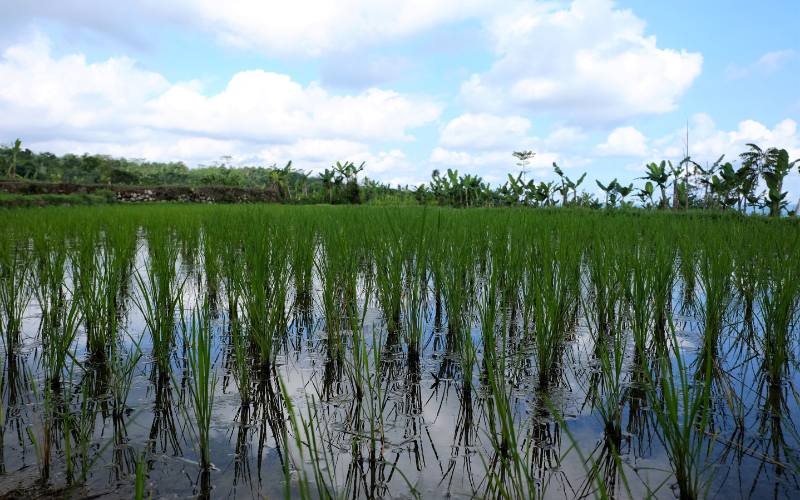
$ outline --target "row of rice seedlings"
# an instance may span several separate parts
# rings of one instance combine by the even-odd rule
[[[421,355],[422,343],[428,321],[427,310],[427,282],[425,269],[428,262],[428,244],[426,237],[425,226],[427,211],[423,211],[420,221],[414,221],[412,226],[407,229],[405,239],[409,248],[407,261],[405,283],[405,291],[402,303],[403,326],[409,359],[418,364]]]
[[[584,369],[590,382],[587,397],[591,398],[593,411],[603,426],[607,447],[613,452],[619,452],[622,436],[622,411],[624,406],[625,360],[628,349],[629,337],[623,329],[625,316],[616,312],[622,305],[624,293],[619,280],[620,274],[617,269],[620,264],[615,245],[607,243],[603,238],[597,238],[595,247],[587,253],[594,301],[582,296],[583,310],[587,312],[587,323],[590,329],[594,346],[593,358],[589,367]]]
[[[400,232],[400,228],[395,227],[396,222],[386,211],[386,217],[384,235],[373,242],[377,247],[374,252],[376,268],[375,280],[377,292],[377,298],[383,312],[387,327],[390,331],[395,332],[401,328],[401,313],[403,298],[403,272],[407,249],[403,245],[408,243]]]
[[[188,433],[201,469],[211,469],[210,434],[211,414],[213,409],[217,379],[217,372],[213,368],[211,357],[213,338],[212,326],[208,303],[196,304],[190,318],[183,317],[181,323],[183,335],[183,345],[188,363],[180,382],[173,376],[173,384],[176,392],[181,392],[184,386],[188,388],[189,404],[182,400],[180,408],[187,422],[191,421],[189,413],[190,408],[194,419],[194,425],[187,425]]]
[[[140,292],[133,297],[133,301],[144,317],[145,323],[152,339],[154,359],[162,373],[169,373],[171,353],[174,347],[175,319],[176,310],[183,299],[183,286],[185,279],[181,280],[178,268],[179,247],[169,230],[162,229],[148,232],[148,243],[149,257],[144,264],[144,273],[140,268],[134,276]]]
[[[713,233],[703,243],[703,248],[698,261],[698,272],[702,289],[704,293],[702,307],[699,315],[702,323],[703,333],[704,350],[711,351],[713,359],[716,355],[720,336],[725,324],[726,315],[734,299],[732,282],[733,264],[730,252],[718,251],[722,244]]]
[[[363,327],[365,308],[360,317],[350,316],[350,328],[353,333],[353,346],[343,365],[348,381],[352,398],[350,429],[352,436],[350,444],[352,474],[360,474],[365,494],[368,498],[386,494],[382,489],[384,485],[379,471],[384,468],[386,461],[384,454],[387,444],[385,433],[386,427],[384,412],[388,402],[388,385],[391,381],[384,373],[385,366],[384,357],[386,340],[376,333],[373,325],[372,345],[368,345]],[[366,464],[367,470],[362,470]]]
[[[40,226],[33,236],[33,243],[36,260],[34,271],[35,292],[42,316],[42,331],[45,332],[58,323],[58,317],[64,304],[64,286],[66,278],[66,262],[67,254],[66,243],[63,237],[55,227],[49,226]]]
[[[707,459],[716,440],[714,435],[707,444],[706,435],[712,412],[710,394],[712,379],[710,358],[704,365],[705,371],[699,381],[695,382],[689,374],[689,368],[685,362],[672,320],[668,316],[669,340],[669,348],[660,349],[657,356],[659,373],[655,372],[644,363],[647,385],[647,398],[653,417],[658,423],[664,446],[671,461],[680,500],[694,500],[707,496],[711,483],[708,473]],[[705,350],[701,356],[711,358],[711,351]]]
[[[434,268],[433,273],[440,285],[440,291],[447,320],[448,342],[452,344],[455,351],[459,350],[463,331],[470,331],[472,303],[471,293],[474,292],[475,274],[474,261],[471,246],[457,243],[463,241],[469,241],[469,234],[466,228],[456,228],[454,232],[449,235],[453,237],[453,241],[449,241],[446,235],[442,234],[441,238],[440,257],[432,259]],[[441,223],[437,231],[441,231]]]
[[[532,473],[532,455],[534,443],[529,434],[525,440],[519,438],[524,431],[520,424],[521,419],[520,407],[513,393],[514,385],[522,356],[508,354],[506,340],[507,316],[498,312],[499,304],[504,301],[497,295],[497,285],[498,273],[492,272],[478,302],[478,309],[483,351],[483,366],[482,375],[485,404],[483,410],[488,427],[487,436],[493,451],[488,460],[482,456],[486,471],[487,483],[484,497],[505,499],[532,498],[539,495],[537,480]]]
[[[30,380],[36,405],[36,410],[33,417],[33,428],[28,424],[27,433],[33,445],[37,460],[40,476],[45,481],[49,479],[50,475],[53,441],[54,416],[53,395],[52,390],[47,380],[41,388],[41,396],[32,372],[29,371]]]
[[[696,295],[695,291],[697,283],[697,274],[698,238],[693,226],[686,225],[680,236],[677,240],[678,258],[678,270],[683,286],[683,307],[690,308],[694,306]]]
[[[116,419],[121,419],[127,408],[127,400],[132,388],[134,374],[138,363],[142,355],[140,345],[141,344],[131,337],[132,349],[123,352],[122,346],[114,345],[109,361],[111,372],[111,379],[108,383],[114,403],[114,415]]]
[[[43,351],[48,383],[56,389],[60,388],[62,376],[67,368],[67,359],[73,357],[71,349],[77,335],[81,321],[81,311],[77,300],[71,300],[65,308],[65,312],[59,319],[59,323],[49,328],[51,332],[43,342]]]
[[[559,234],[560,241],[548,231],[538,231],[535,248],[528,253],[527,279],[533,282],[525,288],[533,292],[527,296],[526,307],[530,308],[535,328],[533,339],[534,349],[534,362],[538,372],[539,382],[544,388],[549,382],[551,371],[560,355],[565,338],[572,330],[572,326],[579,302],[580,266],[581,251],[576,241],[567,239],[571,236],[566,232]]]
[[[201,235],[202,239],[201,243],[203,259],[203,275],[205,279],[206,290],[210,297],[215,298],[219,290],[220,280],[220,276],[222,272],[221,256],[223,253],[223,247],[225,243],[221,229],[225,228],[220,219],[212,219],[205,222]],[[213,227],[217,225],[217,230]]]
[[[317,294],[325,329],[322,334],[327,348],[328,363],[326,366],[331,369],[343,361],[346,354],[347,334],[350,330],[349,322],[358,317],[357,302],[357,262],[353,244],[344,227],[336,227],[323,232],[320,237],[321,243],[319,251],[314,261],[321,287],[320,293]],[[326,382],[331,382],[329,378]]]
[[[82,305],[84,322],[89,349],[96,355],[105,356],[116,336],[119,322],[119,313],[122,308],[122,292],[126,286],[135,251],[136,227],[122,223],[113,227],[109,226],[101,234],[98,228],[90,228],[81,234],[72,255],[74,289],[73,293]]]
[[[584,285],[591,297],[583,300],[583,309],[587,312],[589,321],[596,335],[603,339],[605,332],[610,331],[615,323],[616,309],[620,299],[620,289],[619,276],[616,268],[618,264],[616,243],[608,236],[598,232],[593,235],[590,247],[586,250],[587,271],[586,275],[587,281]]]
[[[6,354],[14,349],[19,342],[19,336],[22,324],[22,317],[33,295],[33,290],[29,281],[32,265],[31,258],[28,252],[12,233],[6,238],[0,238],[0,330],[5,344]]]
[[[274,363],[274,340],[284,330],[287,316],[286,311],[286,301],[288,290],[287,246],[279,243],[277,228],[273,226],[258,213],[253,213],[245,226],[247,232],[242,252],[243,268],[235,277],[237,289],[247,315],[248,335],[250,339],[259,349],[261,367],[265,369]]]
[[[770,265],[765,269],[757,287],[756,298],[760,312],[759,318],[761,349],[763,356],[763,369],[771,383],[780,384],[789,374],[789,363],[793,355],[796,342],[795,334],[800,306],[800,251],[798,247],[800,240],[796,234],[793,238],[787,238],[781,241],[775,240],[776,248],[771,254]]]
[[[667,318],[671,314],[673,293],[676,277],[677,247],[663,232],[651,238],[652,253],[650,257],[652,288],[651,300],[653,301],[655,310],[655,338],[658,345],[663,345],[667,343]]]
[[[239,392],[242,404],[246,406],[250,404],[251,400],[251,382],[248,364],[249,359],[247,345],[247,337],[242,331],[240,321],[232,318],[229,322],[229,327],[231,343],[231,351],[234,363],[230,370]]]
[[[292,281],[297,295],[308,295],[312,291],[313,285],[313,272],[314,268],[316,244],[316,235],[317,227],[313,221],[303,217],[297,217],[292,222],[294,227],[292,231],[291,257],[290,260]]]

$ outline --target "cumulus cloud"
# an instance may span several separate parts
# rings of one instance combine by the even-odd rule
[[[288,76],[258,70],[236,73],[222,92],[207,96],[198,82],[171,83],[159,74],[141,69],[129,58],[115,58],[89,65],[81,55],[70,55],[57,59],[51,57],[49,39],[37,34],[30,42],[9,47],[0,59],[0,131],[4,137],[22,137],[25,144],[57,153],[92,151],[120,156],[146,157],[152,160],[206,161],[229,154],[242,159],[256,157],[269,161],[307,158],[312,165],[321,160],[363,158],[372,162],[376,173],[392,170],[404,156],[399,150],[372,156],[369,145],[377,142],[410,140],[407,129],[437,120],[444,106],[425,96],[398,93],[389,90],[369,89],[356,95],[333,95],[317,85],[303,87]]]
[[[476,114],[467,113],[450,121],[442,128],[439,143],[443,148],[454,149],[497,151],[501,150],[510,151],[525,149],[560,151],[573,147],[587,139],[586,134],[578,127],[567,127],[557,124],[552,127],[547,138],[543,138],[528,135],[531,125],[531,121],[525,118],[517,116],[503,117],[486,113]]]
[[[788,150],[791,159],[800,158],[800,137],[797,130],[797,122],[788,118],[775,125],[773,129],[753,120],[745,120],[739,123],[737,129],[729,132],[719,130],[711,117],[705,113],[697,113],[690,119],[689,138],[690,155],[694,161],[714,161],[724,154],[728,161],[737,160],[739,154],[749,149],[747,143],[754,143],[763,149],[774,147]],[[666,158],[678,158],[683,155],[686,129],[681,129],[660,139],[655,144],[662,146],[661,155]]]
[[[506,118],[485,114],[465,114],[449,122],[442,130],[439,143],[444,147],[451,148],[495,150],[500,149],[519,148],[521,144],[528,142],[526,135],[531,126],[531,122],[524,118],[515,116]]]
[[[647,138],[639,131],[631,126],[617,128],[609,135],[607,141],[596,146],[596,154],[600,156],[648,156]]]
[[[575,0],[568,10],[551,10],[547,5],[521,6],[515,11],[494,16],[487,26],[494,37],[495,49],[499,57],[488,72],[473,75],[462,84],[460,98],[472,112],[496,112],[505,110],[562,111],[575,119],[587,121],[615,121],[639,115],[669,112],[676,109],[676,102],[700,73],[703,59],[700,54],[657,47],[655,36],[644,37],[645,22],[628,10],[615,10],[610,0]]]

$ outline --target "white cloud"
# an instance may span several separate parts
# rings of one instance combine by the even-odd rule
[[[183,160],[189,163],[206,162],[228,154],[240,159],[257,158],[266,161],[308,160],[309,165],[316,166],[340,159],[368,161],[368,167],[378,175],[403,166],[403,153],[398,150],[372,155],[369,145],[378,142],[411,140],[406,130],[437,120],[444,106],[425,96],[398,93],[388,90],[370,89],[356,95],[332,95],[318,85],[303,87],[286,76],[257,70],[236,73],[222,92],[206,97],[199,82],[170,83],[160,74],[140,69],[132,59],[118,57],[90,65],[81,55],[71,55],[56,59],[51,58],[49,39],[37,34],[30,42],[9,47],[0,59],[0,133],[5,137],[21,137],[26,146],[61,154],[90,152],[161,160]]]
[[[692,116],[689,132],[689,151],[693,161],[714,161],[724,154],[727,161],[737,160],[739,154],[748,150],[747,143],[754,143],[763,149],[774,147],[788,150],[791,159],[800,158],[800,137],[797,130],[797,123],[791,119],[786,119],[776,124],[772,130],[757,121],[746,120],[739,123],[737,129],[729,132],[717,129],[716,124],[707,113],[699,113]],[[680,129],[656,142],[663,146],[661,153],[664,158],[679,158],[683,155],[686,130]]]
[[[796,52],[790,48],[785,50],[775,51],[766,53],[756,62],[745,68],[741,68],[732,63],[727,66],[726,71],[729,77],[734,78],[738,78],[746,76],[753,73],[762,74],[770,74],[782,68],[786,62],[796,58]]]
[[[644,37],[645,22],[628,10],[614,10],[610,0],[575,0],[568,10],[547,10],[547,5],[520,6],[517,10],[495,16],[487,25],[494,37],[496,51],[500,57],[486,73],[472,75],[461,87],[461,99],[471,111],[496,111],[526,109],[536,111],[560,110],[577,119],[589,121],[612,121],[645,114],[663,113],[676,109],[676,101],[700,73],[703,59],[700,54],[657,48],[655,36]]]
[[[315,57],[325,53],[347,51],[373,46],[403,39],[433,28],[438,25],[459,21],[491,10],[492,4],[483,0],[441,0],[437,1],[401,0],[390,2],[377,2],[369,0],[297,0],[290,2],[265,2],[258,0],[231,0],[227,2],[202,0],[195,2],[185,2],[186,9],[193,14],[204,29],[212,33],[223,43],[237,47],[252,48],[279,55],[298,54]]]
[[[625,127],[620,127],[611,132],[606,142],[598,145],[596,148],[596,154],[600,156],[646,156],[649,154],[645,136],[639,131],[630,125]]]
[[[219,136],[223,135],[254,140],[290,141],[298,137],[353,138],[364,141],[410,139],[405,134],[405,128],[420,126],[437,119],[443,107],[424,96],[402,95],[392,91],[370,89],[356,96],[332,96],[314,84],[305,89],[288,76],[256,70],[236,73],[224,91],[208,98],[200,92],[183,85],[176,85],[146,106],[153,112],[147,122],[161,129],[176,129]]]
[[[498,151],[502,150],[510,152],[516,150],[529,149],[534,150],[561,151],[573,147],[587,139],[586,134],[578,127],[566,127],[557,124],[553,126],[545,139],[527,135],[531,125],[530,120],[518,116],[504,117],[484,113],[472,115],[468,113],[454,119],[447,123],[441,130],[439,145],[449,149],[462,149],[471,150]]]
[[[440,144],[445,147],[450,148],[489,150],[519,148],[521,144],[528,142],[526,135],[532,124],[529,120],[519,117],[512,117],[504,118],[487,114],[465,114],[449,122],[442,131],[440,139]]]

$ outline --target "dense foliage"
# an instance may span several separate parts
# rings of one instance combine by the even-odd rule
[[[578,191],[587,173],[573,181],[555,162],[553,168],[558,180],[548,182],[525,179],[526,168],[535,155],[532,151],[513,152],[521,171],[517,176],[508,173],[508,181],[494,189],[478,175],[464,174],[449,169],[443,174],[434,169],[430,183],[413,186],[392,186],[364,177],[359,184],[358,174],[365,168],[349,162],[339,163],[315,175],[292,167],[291,161],[284,167],[231,166],[231,157],[222,157],[222,162],[191,169],[181,162],[164,163],[86,154],[80,156],[69,154],[59,157],[50,153],[35,153],[22,147],[18,139],[14,144],[0,149],[0,165],[8,177],[37,181],[137,185],[224,186],[270,188],[279,192],[283,202],[297,204],[432,204],[458,207],[493,206],[583,206],[596,209],[606,207],[685,210],[691,209],[716,210],[736,209],[742,213],[758,210],[774,216],[787,213],[797,216],[800,199],[791,211],[787,193],[783,189],[784,180],[799,162],[790,160],[787,151],[771,148],[764,150],[753,144],[748,144],[749,150],[739,155],[739,168],[721,157],[712,165],[703,167],[687,156],[675,166],[670,160],[646,165],[643,187],[623,186],[615,178],[606,184],[594,181],[605,194],[605,199],[599,199],[584,190]]]

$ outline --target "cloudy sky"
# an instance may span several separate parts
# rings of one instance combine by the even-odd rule
[[[22,138],[24,147],[57,153],[98,153],[160,161],[181,160],[193,166],[231,155],[239,164],[268,165],[292,160],[297,168],[318,171],[339,160],[367,161],[366,175],[392,184],[427,181],[433,169],[475,173],[496,185],[517,169],[511,151],[526,149],[537,151],[531,174],[536,181],[551,179],[554,160],[574,179],[586,171],[595,192],[594,179],[632,181],[649,161],[680,160],[688,122],[690,152],[695,161],[713,161],[723,154],[733,161],[749,142],[788,149],[792,158],[800,157],[800,39],[797,35],[800,3],[794,0],[702,2],[676,0],[671,2],[587,0],[552,2],[497,0],[291,0],[160,0],[115,1],[0,0],[0,143]],[[793,195],[800,193],[800,176],[795,172],[787,185]]]

